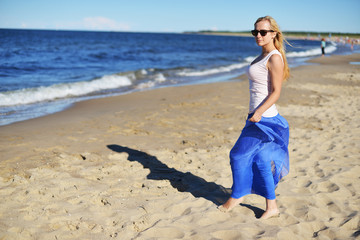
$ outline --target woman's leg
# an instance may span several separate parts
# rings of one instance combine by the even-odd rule
[[[232,173],[233,180],[232,191],[231,197],[221,206],[218,208],[222,211],[229,211],[236,206],[240,204],[243,200],[243,196],[250,194],[253,182],[253,171],[252,173],[253,157],[257,151],[261,142],[261,139],[259,139],[259,134],[255,134],[251,129],[244,129],[241,135],[230,152],[230,161]]]
[[[254,183],[253,188],[256,193],[261,195],[265,197],[266,201],[266,209],[260,219],[266,219],[279,216],[279,210],[276,203],[275,187],[274,180],[274,175],[273,175],[276,170],[275,164],[272,160],[273,156],[271,147],[266,147],[254,157],[253,171],[254,173]]]
[[[231,196],[227,201],[227,202],[220,206],[219,210],[226,212],[232,210],[234,207],[239,205],[243,200],[243,196],[251,193],[252,177],[252,166],[249,164],[245,165],[241,168],[237,168],[236,165],[232,164],[232,173],[233,179],[232,192]]]
[[[270,200],[271,199],[266,199],[266,209],[262,216],[261,215],[261,219],[268,219],[274,217],[278,217],[280,214],[279,210],[276,203],[276,199]]]

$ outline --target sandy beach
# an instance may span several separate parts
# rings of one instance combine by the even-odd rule
[[[228,213],[221,212],[216,208],[228,198],[232,182],[228,154],[244,126],[248,108],[248,83],[245,75],[227,82],[166,88],[113,97],[80,102],[68,110],[44,117],[0,127],[0,239],[232,239],[354,239],[360,237],[360,163],[360,66],[348,62],[360,62],[360,54],[342,56],[327,56],[311,60],[308,65],[292,69],[290,80],[284,84],[281,98],[277,104],[280,114],[288,120],[290,127],[290,173],[281,182],[276,191],[281,217],[264,220],[259,219],[266,205],[262,197],[254,195],[247,196],[244,203]]]

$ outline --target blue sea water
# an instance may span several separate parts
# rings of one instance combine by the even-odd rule
[[[252,37],[244,37],[184,34],[107,32],[69,31],[23,30],[0,29],[0,126],[37,117],[63,110],[75,102],[87,99],[129,93],[135,91],[141,91],[161,87],[224,81],[244,73],[246,66],[259,54],[260,50]],[[300,65],[310,58],[315,57],[321,54],[319,41],[291,40],[293,47],[287,46],[288,60],[291,66]],[[332,54],[345,54],[350,52],[350,46],[328,43],[326,52]]]

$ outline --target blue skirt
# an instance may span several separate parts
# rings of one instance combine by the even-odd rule
[[[238,140],[230,152],[230,162],[232,171],[233,179],[232,193],[231,197],[238,198],[252,193],[260,195],[271,200],[275,199],[275,189],[279,181],[289,173],[289,156],[288,152],[289,132],[289,126],[285,118],[279,115],[272,117],[262,117],[261,121],[256,123],[247,120],[244,128]]]

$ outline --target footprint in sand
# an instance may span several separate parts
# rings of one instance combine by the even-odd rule
[[[255,228],[242,228],[241,231],[237,230],[222,230],[211,233],[211,235],[217,239],[228,240],[248,239],[249,239],[253,238],[251,236],[257,235],[258,236],[262,235],[265,232],[261,231],[260,232]]]
[[[295,210],[293,215],[298,218],[304,219],[306,215],[307,215],[309,211],[309,207],[305,205],[301,205],[299,206],[295,209]]]
[[[219,214],[219,211],[215,211],[217,212],[210,212],[206,214],[206,216],[202,218],[197,221],[197,224],[203,227],[205,226],[212,225],[216,223],[222,222],[227,220],[231,217],[230,216],[229,214]]]
[[[307,169],[301,168],[300,169],[296,169],[296,175],[300,177],[305,176],[307,176]]]
[[[322,192],[326,192],[331,193],[339,190],[340,189],[339,186],[334,183],[327,181],[326,182],[322,182],[318,184],[317,183],[318,189],[318,190]]]
[[[354,196],[356,195],[356,191],[352,183],[350,183],[346,185],[346,187],[353,197]]]
[[[296,187],[293,188],[292,191],[297,193],[306,194],[310,193],[311,191],[312,181],[308,180],[308,178],[302,179],[304,178],[299,178],[297,182],[296,183]]]
[[[322,169],[319,167],[319,163],[317,161],[316,164],[314,168],[315,169],[315,173],[318,177],[323,178],[321,177],[325,177],[325,175]]]
[[[357,212],[353,212],[344,220],[339,224],[339,228],[340,227],[350,230],[357,230],[358,233],[354,232],[355,235],[360,236],[360,231],[358,227],[360,223],[360,216],[357,215]]]
[[[157,238],[176,239],[180,239],[184,238],[185,234],[184,231],[181,230],[177,228],[171,227],[153,227],[141,233],[140,238],[143,239]]]
[[[338,207],[339,206],[332,201],[329,201],[327,204],[329,210],[332,212],[340,213],[341,211],[342,210]]]

